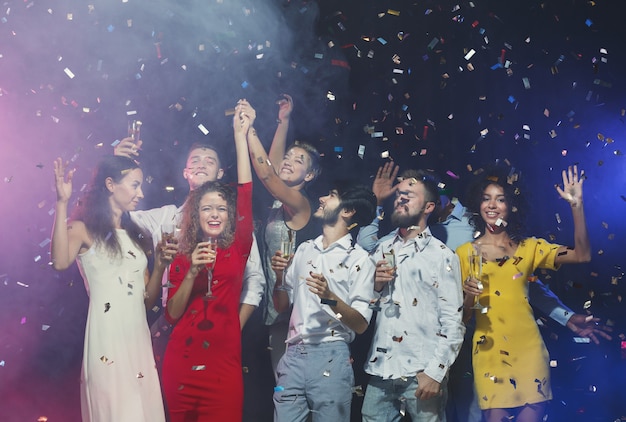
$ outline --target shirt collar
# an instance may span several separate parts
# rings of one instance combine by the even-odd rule
[[[432,236],[431,232],[429,227],[427,226],[423,231],[413,238],[409,239],[405,242],[402,238],[399,233],[399,228],[395,229],[394,235],[392,243],[400,242],[403,247],[414,244],[418,251],[423,251],[429,243]]]
[[[322,240],[324,235],[320,235],[314,240],[314,244],[317,249],[323,252],[328,251],[336,247],[340,247],[346,250],[352,248],[352,237],[350,233],[348,233],[328,246],[328,248],[324,249]]]
[[[454,218],[458,220],[461,220],[463,216],[466,212],[466,208],[459,202],[457,202],[454,208],[448,217],[445,222],[447,222],[449,219]]]

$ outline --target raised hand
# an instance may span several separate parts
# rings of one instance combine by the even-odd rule
[[[131,137],[126,137],[119,142],[114,148],[114,155],[119,156],[123,156],[129,158],[134,158],[139,156],[139,152],[141,148],[142,142],[141,140],[135,140]]]
[[[256,112],[255,110],[246,99],[240,99],[237,103],[235,110],[235,117],[234,115],[235,125],[237,121],[238,121],[243,131],[245,128],[245,132],[247,135],[247,130],[252,127],[255,121],[256,117]]]
[[[57,201],[62,202],[68,202],[71,196],[72,192],[72,181],[75,169],[69,170],[66,176],[66,171],[67,163],[64,163],[61,158],[57,158],[54,162],[55,184],[57,196]]]
[[[582,186],[584,179],[584,171],[581,171],[578,175],[578,170],[576,165],[573,166],[569,166],[567,170],[562,170],[563,188],[556,184],[557,191],[561,197],[567,201],[572,207],[576,207],[582,204],[583,198],[583,191]]]
[[[372,191],[376,196],[378,204],[381,205],[384,200],[393,195],[397,188],[392,186],[399,170],[399,166],[395,165],[393,161],[389,161],[379,168],[378,170],[372,186]]]
[[[291,96],[287,94],[282,94],[282,98],[276,103],[279,105],[278,118],[280,122],[284,121],[289,119],[291,114],[293,110],[293,101]]]

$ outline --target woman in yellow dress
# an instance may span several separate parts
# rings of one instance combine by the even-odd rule
[[[528,302],[528,284],[536,268],[557,269],[562,264],[588,262],[592,258],[584,214],[582,188],[584,172],[579,175],[576,165],[562,172],[563,188],[556,186],[557,191],[571,206],[574,225],[574,248],[549,243],[542,239],[523,236],[523,223],[524,199],[517,186],[517,175],[499,170],[484,172],[468,194],[467,205],[474,215],[472,223],[480,234],[475,241],[461,245],[456,251],[460,258],[462,277],[464,281],[464,317],[467,321],[474,315],[476,319],[476,328],[473,340],[473,363],[474,379],[479,405],[487,422],[507,420],[515,416],[517,422],[540,422],[546,413],[548,403],[552,396],[550,384],[549,357]]]

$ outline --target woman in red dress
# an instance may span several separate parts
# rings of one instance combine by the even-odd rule
[[[234,121],[234,133],[237,155],[238,188],[236,195],[233,189],[219,182],[208,182],[192,192],[184,204],[179,253],[170,267],[170,280],[173,286],[170,290],[165,316],[174,326],[164,358],[163,375],[163,386],[171,422],[222,421],[241,421],[243,394],[240,331],[238,309],[245,264],[250,251],[253,230],[251,170],[248,155],[246,136],[250,122],[245,114],[236,113]],[[209,274],[207,266],[212,267],[211,297],[207,297]],[[216,247],[208,242],[209,238],[217,239]]]

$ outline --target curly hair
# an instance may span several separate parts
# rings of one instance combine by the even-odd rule
[[[465,206],[472,214],[470,221],[472,225],[481,235],[485,233],[486,225],[480,214],[480,209],[485,189],[490,185],[495,185],[502,188],[508,208],[508,215],[505,229],[511,239],[515,241],[520,241],[527,237],[525,224],[527,209],[527,203],[526,199],[522,193],[522,187],[519,179],[520,173],[515,168],[501,165],[497,165],[488,168],[478,174],[468,187]]]
[[[91,182],[83,197],[79,199],[77,207],[73,211],[71,220],[81,220],[96,243],[101,243],[112,256],[121,256],[122,252],[120,243],[113,222],[113,214],[109,199],[111,193],[106,186],[106,180],[111,178],[114,183],[119,183],[130,171],[140,168],[138,164],[130,158],[119,156],[105,156],[98,164],[94,171]],[[122,214],[121,226],[128,234],[132,241],[148,255],[152,251],[150,236],[141,230],[139,226],[130,219],[129,212]]]
[[[234,234],[236,225],[237,199],[236,191],[225,183],[215,181],[208,181],[196,189],[191,191],[183,206],[182,213],[180,244],[180,253],[190,256],[198,243],[204,241],[204,234],[201,228],[199,211],[202,198],[208,193],[215,192],[226,201],[228,209],[228,220],[225,225],[224,229],[218,240],[218,247],[225,249],[231,245],[234,239]]]

